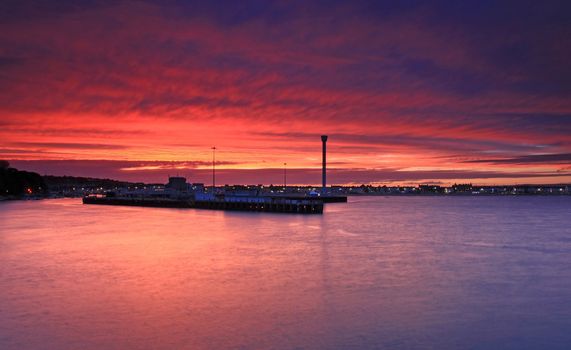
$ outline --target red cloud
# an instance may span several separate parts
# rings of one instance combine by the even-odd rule
[[[228,167],[247,168],[274,167],[285,162],[302,169],[318,164],[318,134],[331,133],[332,160],[349,168],[370,169],[382,167],[473,171],[503,171],[501,162],[473,162],[479,160],[571,153],[571,101],[558,90],[552,93],[535,92],[533,83],[542,84],[532,70],[517,71],[490,58],[487,52],[500,50],[516,39],[493,37],[487,43],[465,30],[452,30],[446,22],[434,23],[423,9],[381,20],[368,16],[344,16],[355,8],[331,7],[317,22],[309,9],[284,21],[274,22],[258,18],[230,25],[210,15],[188,17],[178,8],[170,9],[151,4],[123,3],[48,16],[8,21],[0,25],[0,140],[0,158],[38,160],[88,159],[182,161],[190,158],[207,163],[214,143],[221,148]],[[568,57],[568,51],[554,46],[548,34],[544,43],[536,37],[528,38],[533,50],[557,51],[560,57]],[[555,174],[560,164],[528,162],[518,165]],[[554,89],[562,84],[554,78]]]

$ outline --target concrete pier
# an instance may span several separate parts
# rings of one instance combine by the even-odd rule
[[[202,209],[225,210],[251,211],[258,212],[292,213],[305,214],[323,214],[323,201],[318,199],[294,198],[278,198],[258,196],[232,196],[218,197],[198,200],[188,199],[146,198],[112,197],[102,197],[88,196],[83,198],[83,204],[134,206],[174,208],[193,208]]]
[[[319,214],[323,213],[323,201],[311,199],[292,199],[263,197],[228,197],[220,200],[198,201],[194,202],[196,208],[210,209],[229,210],[247,211],[270,212],[290,213],[309,214]]]
[[[152,207],[173,208],[194,208],[194,201],[160,198],[133,198],[111,197],[102,197],[88,196],[83,198],[83,204],[111,205],[130,206]]]

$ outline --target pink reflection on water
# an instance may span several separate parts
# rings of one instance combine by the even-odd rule
[[[511,231],[516,224],[532,225],[557,235],[557,227],[548,226],[567,206],[555,207],[552,221],[533,221],[526,208],[508,207],[513,218],[506,219],[499,209],[475,209],[474,202],[440,202],[429,199],[352,199],[352,203],[328,206],[323,216],[311,216],[190,210],[92,206],[84,206],[76,199],[0,203],[0,270],[0,348],[116,349],[135,348],[351,348],[391,346],[409,348],[438,345],[443,348],[477,344],[482,337],[497,345],[519,333],[521,319],[533,316],[543,323],[555,322],[559,307],[539,309],[530,303],[568,270],[564,262],[543,270],[547,257],[536,249],[561,249],[557,240],[534,245],[535,232]],[[509,222],[489,230],[471,224],[466,218],[495,222],[499,217]],[[525,278],[533,278],[540,270],[544,285],[520,288]],[[495,328],[487,322],[493,316],[514,325]],[[567,340],[552,333],[531,339],[559,341]],[[526,322],[530,336],[538,329]],[[503,293],[512,292],[512,298],[497,297]],[[521,258],[533,269],[522,268]],[[521,314],[522,307],[527,307],[529,314]],[[554,297],[564,292],[553,289]]]

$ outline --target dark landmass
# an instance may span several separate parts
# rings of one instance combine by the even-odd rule
[[[144,183],[135,183],[106,179],[66,176],[42,176],[34,172],[23,171],[11,168],[9,162],[4,160],[0,160],[0,199],[32,199],[60,197],[80,197],[92,193],[97,193],[112,190],[119,188],[135,188],[144,186]]]
[[[21,171],[10,167],[8,161],[0,160],[0,200],[7,199],[49,198],[68,197],[80,197],[91,194],[103,193],[120,189],[139,191],[142,195],[148,190],[164,188],[164,184],[155,184],[135,183],[116,180],[84,177],[40,175],[33,172]],[[380,186],[366,185],[344,186],[330,186],[327,190],[328,196],[417,196],[421,195],[430,196],[443,196],[466,195],[474,196],[491,195],[571,195],[571,184],[510,185],[478,186],[470,184],[455,184],[451,186],[444,186],[429,184],[422,184],[415,186]],[[263,195],[303,196],[313,191],[320,192],[321,188],[317,186],[295,186],[263,185],[226,185],[217,187],[217,191],[228,193],[245,191]],[[198,186],[208,191],[212,188],[203,184],[188,184],[193,188]]]
[[[508,185],[490,185],[480,186],[474,185],[469,184],[455,184],[451,186],[445,186],[429,184],[422,184],[414,186],[392,186],[380,185],[378,186],[370,185],[340,186],[334,185],[327,187],[327,194],[331,196],[339,195],[342,196],[479,196],[492,195],[496,196],[503,195],[571,195],[571,184],[530,184]],[[260,185],[252,186],[247,186],[237,185],[231,186],[227,185],[222,187],[225,192],[232,191],[255,190],[259,193],[264,194],[272,193],[297,194],[307,193],[311,191],[321,192],[321,187],[317,186],[289,186],[284,190],[284,186],[277,186],[273,185],[267,186]]]
[[[507,185],[474,185],[469,183],[467,184],[455,184],[451,186],[445,186],[429,184],[422,184],[415,186],[374,186],[370,185],[352,186],[332,186],[330,192],[334,194],[380,196],[439,196],[479,196],[492,195],[496,196],[507,195],[571,195],[571,184],[529,184]]]
[[[48,194],[48,189],[43,178],[37,173],[18,170],[9,166],[9,162],[1,160],[0,163],[0,197],[6,197],[6,198],[36,195],[39,196],[44,196]]]
[[[144,186],[144,183],[134,183],[115,180],[83,177],[63,176],[55,176],[47,175],[43,177],[51,195],[51,196],[62,197],[79,197],[86,194],[103,192],[120,188],[131,188]]]

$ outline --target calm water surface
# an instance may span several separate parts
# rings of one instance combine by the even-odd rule
[[[571,197],[455,197],[350,198],[350,204],[329,204],[322,216],[97,206],[85,206],[77,199],[0,203],[0,349],[194,349],[257,348],[350,349],[373,348],[410,349],[569,349],[571,342]]]

